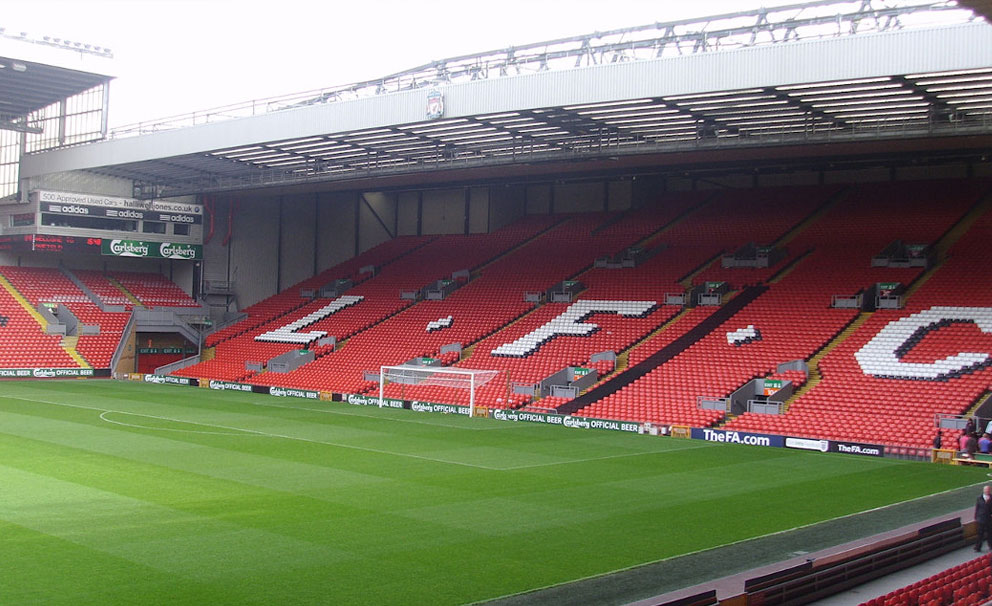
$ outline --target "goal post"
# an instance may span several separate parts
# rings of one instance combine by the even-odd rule
[[[491,381],[503,371],[497,370],[468,369],[448,367],[420,366],[381,366],[379,376],[379,406],[383,408],[385,399],[385,386],[389,383],[395,383],[416,386],[437,386],[469,390],[469,416],[474,416],[476,397],[477,390]]]

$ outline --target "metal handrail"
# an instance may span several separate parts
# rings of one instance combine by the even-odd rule
[[[616,29],[446,58],[375,79],[253,100],[121,126],[110,130],[108,138],[122,138],[264,114],[295,108],[478,80],[675,55],[692,54],[832,37],[840,37],[903,29],[908,26],[901,18],[919,13],[944,14],[950,22],[963,23],[976,18],[969,11],[948,0],[920,0],[916,4],[874,7],[870,0],[852,8],[850,0],[819,0],[774,7]]]

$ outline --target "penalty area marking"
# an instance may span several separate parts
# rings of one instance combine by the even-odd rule
[[[393,456],[403,457],[445,464],[449,464],[491,471],[504,471],[504,468],[481,465],[459,461],[447,460],[412,454],[384,450],[294,436],[279,434],[244,428],[190,421],[168,417],[123,411],[61,402],[57,402],[14,396],[0,396],[0,399],[9,399],[86,410],[97,411],[103,413],[120,413],[181,423],[188,423],[202,426],[275,438],[291,440]]]
[[[158,431],[167,431],[183,433],[232,436],[250,436],[257,435],[249,431],[233,428],[237,431],[228,431],[224,432],[162,427],[127,423],[107,418],[107,414],[124,415],[149,418],[162,419],[162,417],[156,417],[144,414],[110,410],[106,410],[100,413],[99,418],[108,423],[125,427]],[[200,423],[189,421],[181,421],[169,419],[170,421],[194,425],[211,426]]]
[[[100,412],[100,419],[111,424],[147,429],[203,434],[208,432],[202,431],[151,427],[143,425],[132,425],[107,419],[104,414],[123,414],[179,423],[184,423],[241,433],[210,432],[219,435],[254,435],[305,442],[386,455],[396,456],[491,471],[512,471],[581,463],[609,459],[662,454],[705,447],[701,444],[677,448],[643,452],[614,454],[601,457],[595,457],[500,467],[477,464],[461,461],[435,458],[431,457],[313,439],[225,425],[213,424],[148,414],[138,413],[60,402],[56,402],[16,396],[0,396],[0,399],[10,399]],[[276,406],[276,408],[299,409],[294,407]]]

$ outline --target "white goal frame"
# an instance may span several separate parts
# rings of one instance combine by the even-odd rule
[[[429,375],[458,375],[468,377],[468,385],[464,387],[456,385],[450,386],[456,388],[468,388],[470,396],[469,401],[469,417],[474,416],[476,389],[488,383],[504,371],[500,370],[466,369],[450,367],[421,366],[412,366],[399,365],[395,366],[381,366],[379,374],[379,407],[384,407],[384,389],[387,378],[387,371],[395,371],[399,374],[414,377]]]

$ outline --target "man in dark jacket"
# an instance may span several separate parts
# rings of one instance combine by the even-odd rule
[[[975,513],[975,520],[977,524],[977,536],[974,550],[977,552],[981,551],[983,542],[988,541],[991,550],[992,548],[992,537],[988,536],[992,528],[992,485],[984,485],[983,492],[978,498],[976,502]]]

